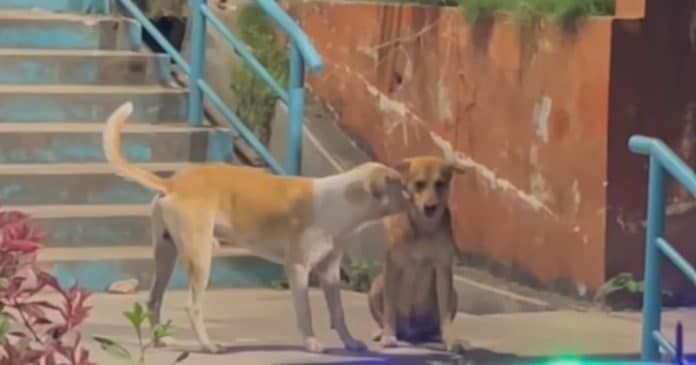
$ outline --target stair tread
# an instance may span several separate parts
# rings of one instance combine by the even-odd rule
[[[109,15],[89,14],[85,14],[61,12],[55,12],[38,8],[33,8],[29,9],[0,9],[0,20],[7,19],[13,19],[32,20],[36,19],[41,20],[58,20],[83,21],[88,24],[104,20],[129,20],[128,18],[111,16]]]
[[[100,123],[78,122],[67,123],[63,122],[40,122],[34,123],[0,122],[0,133],[10,133],[14,132],[29,133],[42,133],[46,132],[57,133],[93,133],[97,132],[102,133],[104,125]],[[207,131],[214,129],[220,130],[220,128],[206,127],[192,127],[185,123],[158,123],[154,124],[142,123],[133,123],[125,126],[124,132],[128,133],[176,132]]]
[[[81,205],[38,205],[16,206],[4,206],[3,208],[8,211],[19,211],[30,215],[34,218],[40,219],[55,218],[74,218],[93,217],[97,218],[102,217],[149,216],[152,207],[148,204],[104,204],[94,205],[85,204]]]
[[[143,259],[152,260],[153,254],[153,248],[150,244],[137,246],[132,245],[126,246],[120,246],[116,245],[110,246],[89,246],[89,245],[73,247],[54,247],[46,246],[39,251],[38,259],[43,262],[60,261],[88,261],[109,259],[110,260]],[[245,248],[224,246],[214,250],[214,257],[226,257],[245,256],[252,255],[251,251]]]
[[[107,174],[105,173],[114,174],[115,172],[114,168],[105,162],[100,162],[96,163],[50,163],[28,164],[0,164],[0,175],[15,174],[38,175],[57,175],[86,173]],[[189,162],[168,162],[166,163],[135,163],[140,167],[150,171],[169,171],[197,165],[201,165],[201,163]]]
[[[187,89],[179,88],[167,87],[156,85],[135,85],[131,86],[125,85],[88,85],[50,84],[43,84],[41,85],[0,85],[0,93],[27,94],[103,94],[126,93],[138,95],[145,94],[154,94],[171,93],[182,94],[187,92]]]
[[[0,48],[0,56],[22,55],[35,56],[80,56],[84,57],[88,56],[93,57],[116,56],[132,56],[155,57],[168,57],[168,55],[149,52],[143,52],[127,50],[113,50],[91,49],[51,49],[29,48],[25,49],[21,48]]]

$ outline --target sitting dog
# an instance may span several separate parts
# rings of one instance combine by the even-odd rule
[[[457,253],[451,229],[448,202],[449,184],[454,173],[464,173],[465,167],[458,164],[450,145],[439,137],[431,133],[432,138],[444,153],[445,158],[426,156],[407,159],[397,166],[406,183],[410,206],[408,210],[384,219],[388,240],[382,270],[373,282],[368,297],[371,314],[382,330],[374,340],[379,340],[384,347],[397,346],[397,340],[414,343],[423,342],[444,342],[447,351],[462,351],[462,346],[454,335],[452,325],[457,309],[457,295],[453,286],[453,261]]]
[[[396,170],[374,162],[366,163],[346,172],[322,178],[289,177],[273,175],[262,169],[218,164],[208,164],[182,169],[169,178],[162,178],[127,161],[122,151],[120,134],[133,108],[131,103],[125,103],[110,115],[103,132],[103,149],[109,163],[124,177],[158,193],[153,203],[152,221],[156,271],[148,305],[153,325],[159,323],[162,298],[178,256],[190,279],[190,298],[187,309],[191,325],[204,350],[214,352],[220,350],[211,343],[204,325],[202,309],[203,295],[209,280],[213,248],[217,245],[213,232],[222,232],[221,240],[243,244],[261,256],[284,263],[292,294],[297,322],[306,349],[311,352],[322,352],[325,348],[314,336],[308,296],[308,281],[310,270],[315,270],[324,292],[332,326],[348,350],[366,350],[365,344],[353,338],[346,325],[340,294],[340,266],[344,248],[334,243],[334,238],[347,232],[365,221],[379,219],[407,208],[402,178]]]

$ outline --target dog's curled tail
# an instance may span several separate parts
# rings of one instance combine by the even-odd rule
[[[134,110],[132,102],[126,102],[114,111],[107,120],[102,134],[103,140],[103,149],[107,160],[117,171],[117,173],[140,184],[149,189],[165,194],[169,193],[169,185],[166,180],[152,173],[133,164],[125,158],[122,151],[121,134],[126,122]]]

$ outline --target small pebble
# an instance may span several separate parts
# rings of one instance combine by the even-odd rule
[[[110,285],[107,292],[114,294],[130,294],[135,293],[139,284],[139,280],[132,278],[134,279],[129,279],[115,282]]]

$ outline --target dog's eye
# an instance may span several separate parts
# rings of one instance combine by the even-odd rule
[[[416,182],[415,182],[414,186],[417,191],[421,191],[425,189],[426,185],[426,182],[424,181],[418,181]]]
[[[445,186],[445,182],[442,180],[437,180],[435,184],[436,189],[440,190],[444,188]]]

